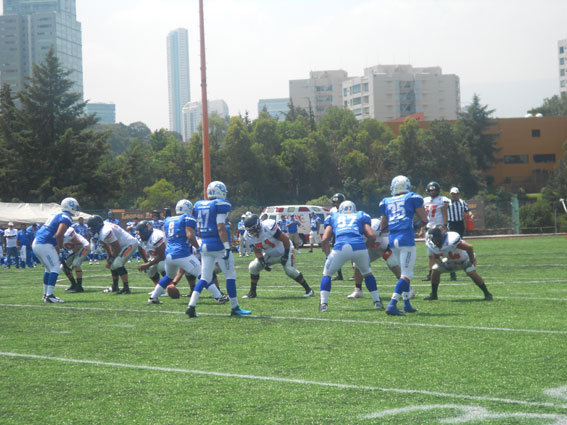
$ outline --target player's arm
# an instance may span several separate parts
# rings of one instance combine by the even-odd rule
[[[448,206],[449,205],[445,204],[441,207],[441,210],[443,219],[443,223],[446,229],[447,227],[448,229]]]
[[[57,242],[57,246],[56,248],[58,252],[63,249],[63,247],[64,235],[69,226],[65,223],[61,222],[56,232],[55,237],[55,238]]]
[[[321,244],[326,256],[330,255],[330,242],[332,238],[333,234],[333,230],[331,225],[329,225],[325,227],[325,228],[322,239]]]
[[[195,229],[194,228],[190,226],[186,226],[186,236],[190,244],[197,250],[201,249],[200,248],[198,243],[196,237]],[[226,236],[226,228],[225,230],[225,238]]]
[[[476,266],[477,262],[476,259],[476,255],[475,255],[473,246],[471,244],[467,243],[462,240],[460,240],[458,244],[456,246],[457,248],[466,251],[468,255],[471,262]]]
[[[424,227],[428,222],[428,216],[427,212],[424,207],[418,207],[420,208],[416,208],[415,212],[420,220],[418,224],[419,230],[419,236],[422,236]]]
[[[364,225],[364,235],[365,235],[367,239],[366,243],[367,249],[371,249],[374,245],[376,239],[376,235],[370,224],[366,223]]]
[[[140,246],[138,246],[138,251],[144,263],[147,263],[148,261],[148,257],[146,251]],[[139,270],[144,270],[140,268],[145,265],[143,264],[138,267]]]
[[[288,251],[290,250],[291,244],[289,238],[285,232],[279,231],[279,236],[276,237],[276,240],[277,239],[283,243],[284,247],[285,250]]]

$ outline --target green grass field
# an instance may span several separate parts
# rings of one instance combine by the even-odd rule
[[[420,312],[406,317],[391,317],[373,308],[370,296],[354,300],[345,298],[352,290],[352,281],[334,282],[327,313],[318,313],[318,291],[324,256],[320,251],[309,253],[304,249],[296,256],[297,266],[317,293],[314,298],[302,299],[303,289],[279,268],[261,274],[257,299],[241,300],[241,306],[254,312],[250,318],[229,317],[229,305],[218,305],[204,292],[197,309],[201,317],[190,320],[184,313],[188,299],[162,298],[163,305],[146,305],[151,282],[129,263],[131,295],[104,294],[100,291],[110,283],[110,273],[101,265],[85,265],[84,294],[65,294],[68,283],[62,274],[55,293],[67,302],[59,305],[42,303],[42,269],[0,270],[0,424],[428,424],[451,423],[492,424],[567,424],[567,280],[564,236],[536,238],[472,241],[478,256],[478,269],[496,299],[484,303],[481,291],[461,272],[453,283],[444,274],[437,302],[422,301],[430,286],[421,280],[426,270],[425,246],[418,243],[418,258],[413,286],[418,294],[413,304]],[[372,264],[383,300],[389,299],[395,280],[382,261]],[[236,258],[239,297],[249,292],[248,258]],[[179,286],[183,294],[189,292],[185,280]],[[345,277],[351,276],[350,268],[344,268]]]

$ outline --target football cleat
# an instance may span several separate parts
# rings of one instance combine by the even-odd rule
[[[217,298],[216,299],[217,303],[222,305],[223,304],[227,303],[229,300],[229,299],[228,295],[224,294],[221,294],[221,296]]]
[[[328,310],[328,304],[326,303],[321,303],[319,306],[319,312],[327,312]]]
[[[80,293],[84,292],[84,288],[82,286],[78,286],[78,285],[73,288],[69,288],[65,291],[68,291],[70,293]]]
[[[64,303],[64,301],[57,297],[53,294],[50,295],[45,297],[43,301],[47,303]]]
[[[67,292],[71,291],[75,289],[76,285],[71,284],[68,288],[65,289],[66,293]]]
[[[162,304],[162,303],[159,299],[149,298],[148,301],[148,305],[157,304]]]
[[[127,294],[131,294],[131,291],[129,287],[125,287],[121,290],[117,291],[117,295],[124,294],[129,295]]]
[[[396,305],[389,305],[386,309],[386,313],[387,315],[398,316],[405,316],[406,314],[406,313],[399,310]]]
[[[231,316],[235,316],[250,315],[251,313],[251,311],[241,309],[240,306],[237,306],[231,310]]]
[[[492,301],[493,299],[493,295],[490,293],[484,297],[484,300],[487,301]]]
[[[382,303],[381,300],[376,300],[378,301],[374,301],[374,308],[378,310],[383,310],[384,308]]]
[[[403,307],[403,311],[406,313],[414,313],[419,311],[413,307],[410,303],[409,301],[405,301]]]
[[[195,318],[199,317],[197,313],[196,312],[196,308],[193,306],[188,306],[185,313],[190,317],[188,318]]]
[[[361,289],[357,288],[355,288],[353,292],[349,296],[348,294],[347,298],[352,299],[357,298],[361,298],[363,297],[363,293]]]
[[[308,298],[314,296],[314,291],[311,289],[310,291],[305,293],[303,296],[303,298]]]
[[[342,276],[337,275],[337,276],[334,277],[330,280],[335,281],[340,281],[344,280]]]
[[[244,299],[256,298],[257,296],[256,292],[252,291],[249,292],[249,293],[241,297]]]
[[[435,295],[433,294],[428,295],[430,296],[424,297],[424,300],[430,301],[434,300],[438,300],[438,297],[435,293]]]

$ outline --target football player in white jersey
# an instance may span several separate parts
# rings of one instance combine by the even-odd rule
[[[88,223],[89,229],[93,235],[98,235],[99,239],[107,253],[106,267],[110,269],[112,276],[112,286],[104,290],[105,293],[129,294],[131,293],[128,282],[128,272],[124,266],[136,251],[138,247],[138,241],[129,233],[116,224],[104,221],[99,215],[94,215],[89,218]],[[118,282],[120,277],[123,283],[123,290],[119,290]]]
[[[138,266],[138,270],[146,273],[155,286],[160,281],[161,274],[165,272],[165,256],[166,240],[164,232],[158,229],[153,229],[152,225],[147,220],[141,220],[135,227],[135,233],[139,243],[138,250],[142,258],[144,263]]]
[[[258,215],[253,214],[245,220],[245,225],[246,231],[245,236],[256,257],[249,265],[249,269],[251,281],[251,287],[249,293],[241,298],[256,298],[257,294],[256,290],[261,270],[271,271],[271,266],[275,264],[281,264],[287,276],[299,283],[305,290],[304,298],[313,296],[314,292],[307,283],[302,274],[295,267],[294,245],[289,238],[278,226],[275,220],[268,219],[263,221],[259,219]]]
[[[374,218],[371,221],[371,227],[376,235],[376,239],[372,247],[368,249],[369,257],[371,263],[381,258],[385,260],[388,267],[390,269],[397,279],[399,279],[401,275],[401,270],[397,256],[391,256],[392,252],[389,246],[389,231],[380,229],[380,219]],[[363,297],[362,286],[362,276],[356,267],[354,273],[355,283],[355,287],[353,292],[347,298],[351,299]]]
[[[440,224],[426,232],[426,246],[433,252],[436,262],[433,268],[431,277],[432,293],[424,300],[438,300],[437,293],[441,274],[464,270],[473,281],[483,292],[484,296],[484,300],[489,301],[493,299],[492,295],[488,290],[483,279],[476,271],[476,256],[472,245],[465,242],[457,232],[447,231],[445,227]]]
[[[451,201],[446,197],[440,195],[440,186],[438,182],[432,181],[426,186],[426,192],[430,195],[424,198],[424,207],[427,213],[428,218],[428,222],[425,228],[420,228],[419,236],[423,237],[426,230],[433,228],[438,225],[444,225],[447,229],[448,225],[448,207]],[[435,262],[432,252],[428,249],[428,274],[422,281],[429,281],[431,277],[431,270]]]
[[[62,262],[61,267],[72,284],[65,290],[70,293],[77,293],[84,292],[82,285],[82,271],[81,264],[87,256],[89,252],[89,242],[71,226],[64,233]],[[73,270],[75,270],[76,276],[76,281],[73,275]]]

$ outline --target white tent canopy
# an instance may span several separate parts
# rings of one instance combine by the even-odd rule
[[[8,222],[13,222],[16,226],[23,223],[26,224],[39,223],[43,224],[54,213],[60,212],[62,210],[60,204],[54,203],[0,203],[0,225],[7,226]],[[89,214],[83,213],[81,211],[80,216],[87,220],[90,216]],[[74,217],[75,221],[78,217]]]

